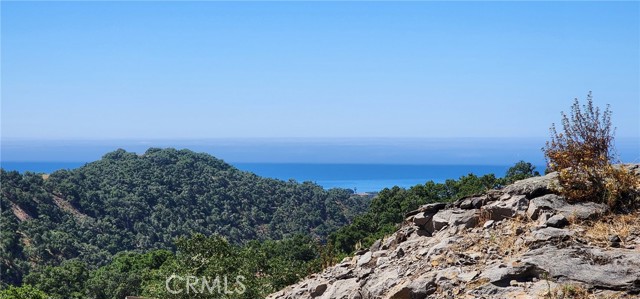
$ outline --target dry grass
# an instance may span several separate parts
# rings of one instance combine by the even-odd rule
[[[496,250],[498,254],[504,258],[511,258],[519,256],[528,249],[524,241],[518,242],[519,237],[526,232],[533,223],[526,221],[528,220],[524,217],[519,216],[508,220],[504,219],[500,226],[494,228],[489,231],[490,238],[486,239],[482,238],[478,244],[480,248]],[[522,230],[522,234],[517,234],[518,229]]]
[[[476,289],[490,282],[490,280],[489,278],[481,277],[482,278],[478,278],[466,284],[466,288],[470,290]]]
[[[550,288],[541,298],[554,299],[614,299],[635,298],[621,292],[617,292],[611,291],[610,293],[602,294],[594,294],[580,285],[574,284],[564,284],[558,286],[554,288]]]
[[[480,253],[480,258],[476,261],[480,264],[483,264],[490,260],[501,260],[507,263],[518,261],[520,256],[528,250],[528,246],[524,240],[524,236],[529,232],[529,228],[536,224],[529,221],[524,217],[516,217],[511,219],[505,219],[500,222],[495,224],[492,228],[484,229],[475,232],[469,231],[465,236],[465,238],[452,245],[448,251],[444,253],[430,258],[430,265],[433,267],[443,267],[456,265],[456,261],[459,260],[459,255],[469,256]],[[521,230],[519,235],[518,230]]]
[[[555,299],[587,299],[596,298],[587,290],[580,285],[564,284],[548,291],[544,296],[544,298]]]
[[[491,212],[487,210],[481,208],[478,214],[478,222],[476,226],[478,227],[482,227],[487,221],[491,219]]]
[[[634,213],[624,214],[611,214],[594,221],[587,221],[577,224],[585,229],[584,236],[587,240],[596,245],[603,247],[609,246],[609,237],[613,235],[619,236],[622,245],[626,245],[625,242],[626,238],[633,234],[640,234],[640,211],[635,211]]]

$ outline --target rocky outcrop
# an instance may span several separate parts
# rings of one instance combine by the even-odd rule
[[[461,199],[451,204],[429,204],[407,214],[404,222],[395,233],[375,242],[369,249],[311,276],[268,297],[272,299],[299,298],[342,298],[347,299],[404,298],[555,298],[564,292],[587,292],[597,297],[635,298],[640,291],[640,219],[619,229],[625,235],[603,235],[603,226],[596,220],[607,212],[607,206],[593,203],[570,204],[562,197],[553,193],[555,174],[519,181],[501,190],[492,190],[484,194]],[[637,166],[628,166],[632,170],[640,172]]]

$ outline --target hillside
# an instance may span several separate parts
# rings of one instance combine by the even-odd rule
[[[637,211],[626,214],[611,213],[607,205],[590,202],[570,203],[553,191],[557,183],[557,173],[552,173],[545,176],[525,179],[501,189],[463,198],[449,204],[439,203],[428,204],[406,214],[403,224],[394,232],[376,241],[367,249],[360,250],[340,263],[271,295],[269,299],[300,298],[394,298],[398,299],[441,298],[635,298],[640,291],[640,215]],[[627,165],[629,169],[640,175],[640,165]]]
[[[3,283],[19,284],[24,274],[35,265],[56,265],[65,260],[77,258],[90,265],[105,265],[115,253],[126,250],[174,249],[175,238],[198,234],[223,236],[233,244],[241,244],[250,240],[280,239],[302,234],[322,240],[331,232],[348,223],[353,216],[363,211],[368,206],[368,200],[354,195],[352,191],[343,189],[325,190],[320,186],[307,182],[302,183],[264,178],[237,169],[209,155],[183,150],[151,148],[142,155],[119,150],[104,155],[102,159],[73,170],[59,170],[47,176],[39,174],[1,171],[1,183],[2,233],[0,237],[0,256]]]

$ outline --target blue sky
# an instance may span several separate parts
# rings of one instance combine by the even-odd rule
[[[560,121],[560,111],[567,111],[574,97],[584,98],[591,89],[597,105],[611,104],[618,137],[640,136],[640,7],[638,2],[451,2],[370,2],[281,2],[275,3],[253,2],[226,3],[216,2],[2,2],[2,139],[147,139],[315,137],[546,137],[551,123]]]

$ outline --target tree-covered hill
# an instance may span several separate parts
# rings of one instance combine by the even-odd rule
[[[357,214],[367,209],[368,201],[344,189],[325,190],[320,186],[307,182],[301,183],[263,178],[248,172],[241,171],[209,155],[185,150],[151,148],[142,155],[119,150],[104,155],[102,159],[73,170],[61,170],[48,175],[1,171],[1,192],[0,203],[2,208],[0,246],[0,257],[3,283],[19,283],[27,270],[36,265],[56,265],[64,260],[77,258],[91,265],[105,264],[113,254],[126,250],[173,249],[175,238],[200,233],[204,235],[221,235],[234,244],[252,240],[280,239],[297,234],[304,234],[323,239],[331,232],[346,224]]]

